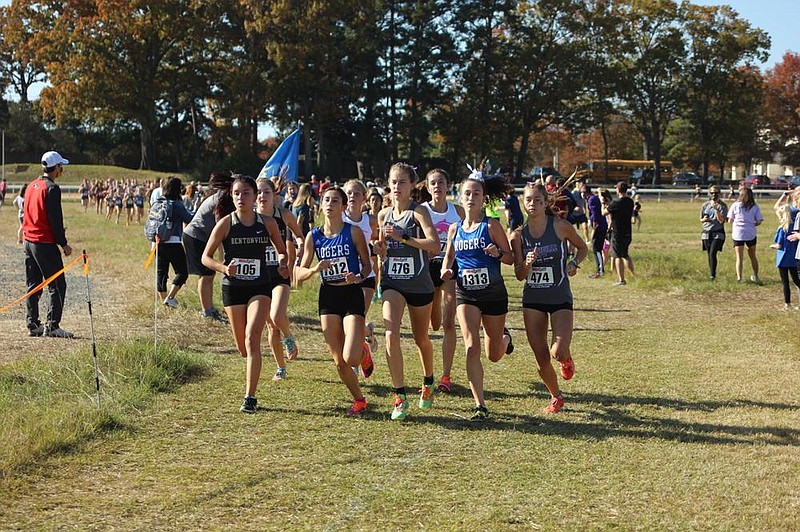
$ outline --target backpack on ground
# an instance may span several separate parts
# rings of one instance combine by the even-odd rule
[[[169,237],[172,227],[172,213],[173,205],[171,201],[162,196],[155,201],[151,206],[144,228],[144,233],[147,240],[151,242],[156,241],[156,236],[163,242]]]

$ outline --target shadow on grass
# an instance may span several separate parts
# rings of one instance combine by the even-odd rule
[[[463,410],[454,411],[434,408],[431,412],[423,412],[413,407],[417,388],[407,387],[411,409],[408,418],[402,423],[435,425],[452,430],[494,430],[555,436],[566,438],[601,440],[623,437],[645,440],[657,439],[685,443],[800,446],[800,430],[773,426],[745,426],[680,420],[647,412],[631,411],[628,406],[652,406],[673,411],[711,412],[723,408],[761,408],[783,410],[798,410],[800,405],[742,400],[693,402],[667,398],[630,396],[589,393],[571,393],[567,398],[567,405],[561,414],[507,414],[491,410],[493,401],[500,398],[530,399],[536,401],[536,411],[540,413],[550,396],[538,383],[530,394],[506,394],[494,392],[486,392],[487,403],[492,413],[488,420],[480,422],[469,421],[469,403],[465,402]],[[375,400],[363,419],[367,421],[387,421],[389,412],[379,400]],[[366,384],[364,388],[367,397],[384,398],[391,396],[392,387]],[[466,387],[454,386],[453,396],[469,398],[471,394]],[[275,410],[289,413],[314,416],[321,414],[309,410]]]

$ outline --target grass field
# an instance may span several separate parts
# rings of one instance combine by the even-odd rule
[[[161,384],[128,396],[122,389],[131,361],[119,351],[139,353],[142,366],[152,364],[152,271],[141,268],[148,249],[138,227],[116,226],[69,203],[65,210],[73,247],[88,249],[96,298],[95,322],[106,405],[114,414],[89,419],[94,393],[88,323],[82,306],[64,320],[81,338],[72,342],[22,338],[24,323],[19,309],[0,316],[0,322],[16,352],[0,366],[2,431],[0,444],[0,529],[254,529],[365,530],[388,529],[535,530],[540,529],[797,530],[800,511],[800,311],[781,312],[782,296],[770,244],[776,221],[765,201],[761,206],[768,220],[760,229],[759,254],[764,286],[735,283],[732,246],[726,242],[716,283],[708,282],[705,258],[699,247],[698,203],[644,201],[642,231],[635,234],[631,251],[638,277],[624,287],[613,286],[611,278],[588,280],[589,262],[572,281],[576,303],[574,348],[577,376],[563,385],[567,406],[559,416],[541,413],[548,399],[525,340],[519,301],[521,287],[506,269],[511,309],[507,319],[518,348],[497,364],[484,363],[490,421],[479,426],[466,421],[470,405],[461,342],[457,352],[452,396],[437,395],[433,410],[423,414],[413,403],[408,421],[389,422],[390,381],[384,360],[378,355],[376,373],[364,387],[371,409],[362,420],[344,418],[348,397],[326,352],[316,316],[316,281],[293,293],[289,311],[300,341],[301,359],[290,364],[286,382],[270,382],[272,363],[265,362],[257,416],[245,416],[237,412],[244,386],[244,361],[234,353],[229,330],[202,321],[192,284],[178,294],[183,308],[159,316],[162,349],[172,350],[178,362],[165,361]],[[37,445],[37,433],[54,440],[66,428],[94,423],[66,444],[27,454],[16,441]],[[410,332],[405,329],[406,383],[415,389],[422,382]],[[11,209],[1,209],[1,242],[13,250],[14,217]],[[80,299],[81,272],[70,272],[68,298]],[[4,272],[3,302],[15,295],[11,273]],[[379,324],[380,309],[374,305],[368,318]],[[73,383],[50,404],[62,382]],[[60,416],[36,415],[50,407]],[[437,350],[441,335],[431,333]]]
[[[80,185],[83,179],[92,180],[104,180],[108,178],[121,179],[135,179],[142,183],[146,180],[153,180],[171,175],[182,175],[178,173],[160,172],[145,170],[136,170],[115,166],[70,164],[65,167],[65,173],[58,181],[60,185]],[[29,164],[6,164],[5,169],[6,179],[10,185],[16,186],[30,181],[41,175],[41,163],[31,163]],[[23,171],[17,172],[18,167],[28,167]]]

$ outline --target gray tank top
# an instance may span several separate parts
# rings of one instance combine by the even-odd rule
[[[381,285],[383,289],[391,288],[401,292],[417,294],[432,293],[434,288],[428,269],[429,258],[428,253],[420,249],[407,245],[401,241],[386,239],[387,251],[382,267]],[[414,238],[425,238],[421,227],[416,223],[414,212],[419,204],[412,202],[408,209],[397,218],[394,217],[394,210],[390,208],[384,219],[384,225],[394,225],[400,232]]]
[[[548,215],[546,226],[542,235],[538,238],[531,235],[527,223],[522,230],[522,252],[524,257],[533,249],[538,247],[538,259],[531,267],[524,284],[522,298],[523,304],[553,304],[572,303],[573,299],[568,278],[565,272],[567,253],[567,247],[566,242],[559,239],[554,228],[554,217]]]

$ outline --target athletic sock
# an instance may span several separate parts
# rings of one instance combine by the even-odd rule
[[[424,379],[424,384],[425,386],[429,386],[433,385],[434,381],[434,379],[433,375],[429,376],[425,376]]]
[[[406,392],[405,387],[394,388],[393,386],[393,392],[396,394],[405,396],[406,394]]]

